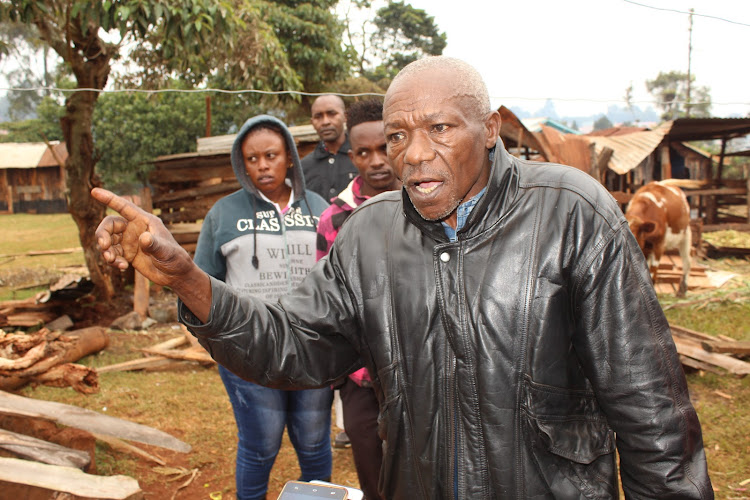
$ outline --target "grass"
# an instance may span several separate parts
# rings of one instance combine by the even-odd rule
[[[150,452],[163,456],[170,466],[200,471],[199,476],[176,497],[195,500],[209,498],[209,493],[221,493],[222,500],[233,499],[233,469],[236,431],[229,402],[215,367],[206,369],[195,364],[179,371],[106,373],[100,375],[101,392],[86,397],[71,390],[41,387],[24,389],[23,394],[36,398],[65,402],[152,426],[170,433],[192,445],[194,450],[186,455],[150,448]],[[692,399],[701,421],[709,469],[718,499],[750,499],[750,489],[745,481],[750,479],[750,378],[689,371],[687,377]],[[671,323],[713,335],[723,335],[742,341],[750,341],[750,261],[734,259],[700,261],[708,269],[730,271],[738,275],[720,289],[704,292],[690,292],[684,300],[663,294],[659,298]],[[7,254],[78,246],[76,228],[69,216],[23,215],[0,216],[0,228],[4,236],[0,254]],[[101,445],[96,459],[98,471],[103,474],[126,474],[137,478],[149,498],[169,498],[184,478],[172,482],[154,465]],[[141,357],[135,348],[148,346],[178,334],[172,325],[162,325],[145,333],[112,332],[110,347],[102,353],[85,358],[82,363],[92,366],[102,366]],[[0,281],[9,276],[34,278],[64,273],[66,266],[84,264],[80,254],[0,260]],[[299,471],[293,450],[286,437],[272,474],[269,498],[274,498],[286,480],[298,478]],[[334,481],[348,485],[357,485],[350,450],[334,450]],[[7,292],[8,286],[1,285],[0,300]]]
[[[28,252],[76,248],[81,247],[75,222],[69,214],[14,214],[12,215],[0,215],[0,232],[3,236],[0,246],[0,300],[23,299],[47,288],[50,283],[72,269],[85,273],[85,262],[81,249],[65,254],[30,256],[22,255]]]

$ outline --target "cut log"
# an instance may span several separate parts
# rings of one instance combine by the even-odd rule
[[[76,365],[70,365],[66,367],[57,369],[48,376],[41,375],[57,366],[75,362],[88,355],[103,350],[108,344],[109,340],[105,329],[101,327],[90,327],[66,333],[62,335],[58,332],[40,331],[38,335],[15,335],[19,339],[13,343],[26,341],[35,342],[46,342],[43,358],[38,357],[34,363],[22,368],[4,365],[12,365],[16,360],[5,360],[0,366],[0,389],[7,390],[14,390],[39,378],[39,382],[60,387],[72,386],[80,392],[87,393],[96,392],[98,388],[98,377],[93,369]],[[66,380],[71,382],[67,385],[59,385]],[[8,340],[10,336],[6,336],[1,342]]]
[[[89,465],[91,458],[88,453],[63,446],[22,434],[0,429],[0,448],[4,449],[11,452],[20,458],[48,464],[83,469]]]
[[[54,402],[32,399],[0,391],[0,412],[9,414],[28,415],[34,415],[53,420],[61,424],[99,434],[111,436],[161,447],[184,453],[191,451],[190,445],[164,432],[147,426],[110,416],[100,414],[94,411],[70,405]]]
[[[143,500],[143,494],[137,481],[130,477],[120,475],[112,476],[100,476],[87,474],[76,468],[44,464],[17,459],[0,457],[0,481],[13,484],[27,485],[33,487],[46,489],[55,492],[63,492],[79,497],[111,500]]]
[[[78,364],[69,363],[59,364],[42,373],[31,378],[29,382],[33,384],[40,384],[48,386],[61,388],[70,387],[82,394],[93,394],[99,392],[98,373],[94,368]]]

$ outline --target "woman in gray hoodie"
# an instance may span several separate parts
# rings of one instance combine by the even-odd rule
[[[204,271],[246,294],[273,301],[299,284],[316,261],[316,232],[318,218],[328,205],[318,194],[306,191],[298,154],[291,133],[280,120],[265,114],[247,120],[236,137],[231,153],[232,166],[242,188],[218,201],[208,213],[203,223],[195,255],[195,262]],[[279,450],[285,425],[298,456],[303,480],[330,480],[332,459],[330,440],[332,392],[329,387],[307,390],[287,390],[264,387],[244,380],[220,366],[219,371],[232,404],[238,429],[238,448],[236,460],[237,499],[265,499],[270,471]]]

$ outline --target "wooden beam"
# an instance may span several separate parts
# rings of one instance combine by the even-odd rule
[[[107,415],[103,415],[91,410],[60,403],[22,397],[0,390],[0,412],[12,414],[36,414],[55,421],[61,424],[99,434],[112,436],[161,447],[184,453],[191,451],[190,445],[162,431],[150,427]]]
[[[56,465],[83,469],[88,466],[91,461],[89,454],[83,451],[73,449],[29,436],[2,429],[0,429],[0,448],[4,449],[21,458],[52,465]]]
[[[143,494],[137,481],[133,478],[121,475],[109,476],[102,476],[87,474],[76,468],[51,465],[10,458],[0,457],[0,480],[9,483],[26,485],[58,492],[68,493],[77,497],[92,498],[107,500],[143,500]]]

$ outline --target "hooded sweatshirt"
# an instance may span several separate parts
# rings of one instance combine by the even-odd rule
[[[316,233],[319,216],[329,204],[318,194],[306,191],[299,157],[291,134],[281,120],[267,115],[260,115],[247,120],[235,138],[231,152],[231,163],[241,189],[219,200],[209,211],[203,223],[194,258],[197,265],[204,271],[243,293],[272,301],[288,292],[302,281],[316,261]],[[289,207],[282,212],[256,188],[245,169],[242,151],[242,142],[251,131],[262,123],[272,123],[281,127],[292,165],[287,174],[287,182],[291,184],[292,192]]]

